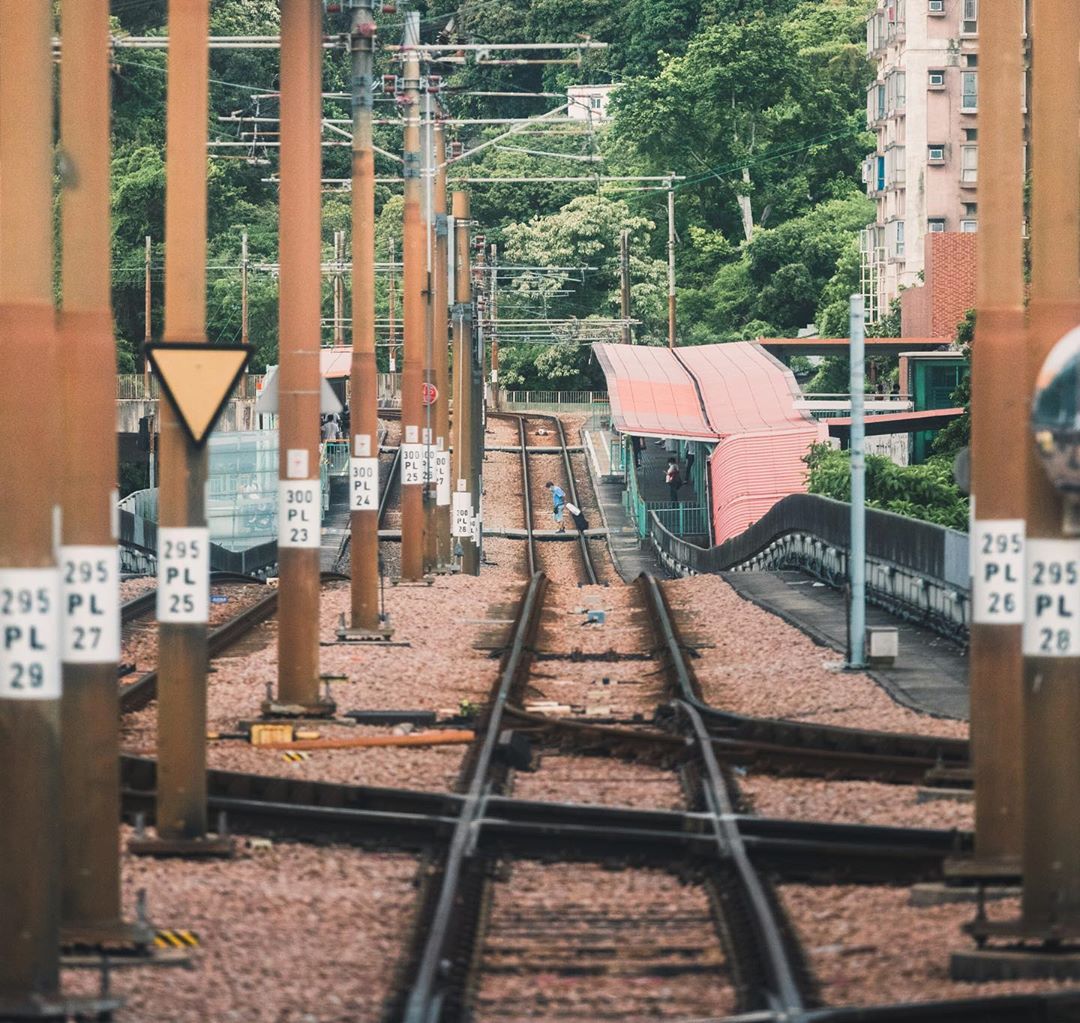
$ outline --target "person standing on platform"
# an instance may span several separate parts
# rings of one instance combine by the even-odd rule
[[[682,478],[676,458],[669,458],[665,477],[665,481],[669,487],[670,499],[672,503],[678,503],[678,492],[682,484]]]
[[[553,502],[553,516],[556,523],[558,532],[565,532],[565,524],[563,520],[563,513],[566,501],[566,496],[564,490],[549,480],[544,487],[551,493]]]

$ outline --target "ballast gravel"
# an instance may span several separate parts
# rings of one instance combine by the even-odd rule
[[[191,958],[191,967],[113,969],[111,989],[127,1002],[115,1017],[117,1023],[344,1023],[379,1018],[414,910],[416,861],[413,856],[364,852],[342,846],[318,846],[238,838],[239,853],[235,859],[192,861],[121,856],[125,915],[133,919],[135,892],[145,888],[151,921],[157,928],[190,929],[200,941]],[[97,993],[97,973],[67,970],[63,978],[67,993]],[[123,828],[121,838],[130,839],[130,829]]]
[[[720,576],[700,575],[664,583],[664,591],[678,617],[683,638],[699,647],[700,656],[693,665],[707,701],[723,710],[755,716],[792,719],[822,724],[960,738],[968,736],[968,724],[921,714],[896,704],[867,674],[842,672],[829,667],[839,660],[837,653],[817,645],[794,627],[743,599]]]

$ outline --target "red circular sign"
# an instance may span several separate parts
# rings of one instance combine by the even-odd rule
[[[435,403],[438,397],[438,391],[436,386],[430,382],[425,382],[422,387],[422,400],[424,405],[429,406]]]

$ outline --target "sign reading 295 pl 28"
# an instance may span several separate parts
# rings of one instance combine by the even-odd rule
[[[1027,540],[1026,575],[1026,611],[1023,629],[1023,652],[1025,656],[1058,657],[1080,657],[1080,541],[1032,539]]]

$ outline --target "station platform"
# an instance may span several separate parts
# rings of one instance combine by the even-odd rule
[[[605,430],[583,431],[586,460],[615,568],[624,582],[631,582],[644,572],[663,579],[667,574],[651,545],[639,538],[634,524],[623,504],[624,483],[622,478],[612,474],[610,463],[610,442],[612,435]]]
[[[899,633],[899,656],[893,667],[867,671],[899,704],[932,715],[962,720],[969,718],[968,666],[966,654],[957,644],[929,629],[896,617],[879,607],[867,605],[867,625],[897,626]],[[817,642],[844,655],[847,644],[847,621],[844,594],[798,571],[765,572],[750,571],[721,573],[742,597],[794,625]]]

